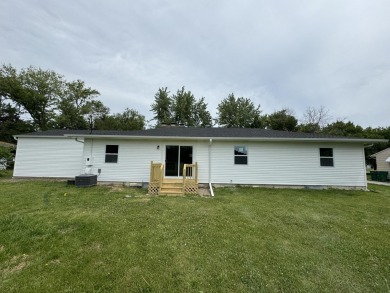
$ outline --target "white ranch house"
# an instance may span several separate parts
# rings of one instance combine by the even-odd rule
[[[209,128],[162,127],[162,128],[134,131],[103,131],[55,130],[19,135],[15,137],[18,141],[14,173],[14,177],[19,178],[28,177],[73,178],[77,175],[87,173],[98,174],[98,182],[117,182],[148,183],[161,177],[162,180],[182,180],[183,172],[201,184],[227,184],[281,186],[318,187],[367,188],[364,147],[375,142],[382,142],[386,140],[339,137],[259,129]],[[184,165],[192,169],[183,171]]]

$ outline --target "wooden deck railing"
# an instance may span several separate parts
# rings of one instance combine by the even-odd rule
[[[183,193],[198,193],[198,164],[197,162],[194,164],[184,164],[183,169]]]
[[[150,179],[148,190],[148,194],[158,194],[161,190],[162,183],[163,181],[163,173],[164,165],[161,163],[155,163],[151,160]]]
[[[164,189],[164,193],[167,193],[167,188],[169,191],[169,184],[172,184],[172,179],[164,179],[164,164],[160,163],[155,163],[151,160],[150,176],[150,180],[148,188],[148,193],[155,195],[161,194],[162,186]],[[196,194],[198,193],[198,164],[196,163],[194,164],[184,164],[183,168],[182,189],[183,194],[187,193]],[[180,183],[177,177],[175,184]]]

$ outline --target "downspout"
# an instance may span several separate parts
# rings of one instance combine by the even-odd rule
[[[362,151],[363,162],[363,166],[364,178],[365,190],[368,190],[367,173],[366,163],[365,158],[365,146],[363,146]]]
[[[209,179],[208,181],[210,192],[212,197],[214,197],[214,194],[211,182],[211,152],[212,140],[210,137],[209,144],[209,149],[208,164],[209,162],[208,167],[208,175]]]

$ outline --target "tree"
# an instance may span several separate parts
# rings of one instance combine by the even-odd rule
[[[82,112],[85,113],[84,116],[88,123],[88,128],[92,131],[95,127],[95,122],[96,122],[100,120],[104,120],[107,115],[109,115],[109,113],[110,109],[104,105],[101,101],[95,100],[91,100],[93,101],[87,101],[83,107],[83,108]]]
[[[251,100],[246,98],[240,97],[236,99],[233,93],[218,104],[217,109],[218,110],[216,122],[221,126],[226,127],[251,128],[258,127],[256,128],[261,128],[262,126],[260,114],[261,114],[260,105],[256,107]]]
[[[339,136],[354,137],[362,137],[364,136],[363,129],[361,126],[357,125],[350,121],[346,122],[346,123],[342,121],[337,121],[330,124],[329,124],[322,129],[322,132],[331,135]]]
[[[32,126],[29,122],[21,120],[21,114],[20,109],[12,104],[11,102],[6,99],[0,94],[0,141],[10,142],[10,143],[14,142],[13,135],[18,134],[35,131]]]
[[[112,115],[106,115],[99,119],[95,120],[95,128],[99,130],[119,130],[123,131],[132,130],[140,130],[144,129],[145,125],[145,116],[141,115],[137,111],[132,109],[126,108],[123,113],[119,113]]]
[[[303,121],[299,128],[300,131],[311,133],[317,133],[321,132],[322,128],[326,126],[329,122],[331,118],[329,110],[324,107],[325,106],[320,106],[319,108],[309,107],[306,109],[303,115]]]
[[[155,95],[155,100],[153,104],[151,106],[151,111],[155,113],[153,118],[157,121],[157,126],[163,124],[171,124],[173,121],[171,111],[172,104],[172,100],[169,96],[169,92],[167,88],[167,87],[163,88],[159,88],[156,94]]]
[[[14,155],[16,151],[17,150],[13,147],[4,146],[0,145],[0,163],[3,163],[8,168],[6,169],[13,168],[13,163]],[[1,173],[1,169],[0,171]]]
[[[189,127],[210,127],[212,124],[212,118],[210,113],[207,109],[207,105],[204,101],[204,96],[198,101],[190,91],[186,91],[184,86],[181,89],[177,90],[176,94],[169,96],[169,92],[167,88],[160,88],[155,95],[155,101],[151,106],[151,111],[155,113],[154,119],[157,121],[156,127],[162,124],[172,124],[181,125]]]
[[[282,109],[282,110],[274,112],[266,117],[266,122],[265,122],[267,127],[274,130],[291,131],[296,131],[297,129],[298,121],[293,115],[291,110],[287,109]]]
[[[194,127],[195,122],[193,118],[193,114],[195,110],[195,97],[190,91],[186,91],[184,86],[181,89],[177,91],[176,95],[173,95],[172,100],[172,111],[174,123],[178,125],[182,125]]]
[[[201,98],[201,99],[194,104],[193,114],[194,126],[197,127],[211,127],[212,125],[212,117],[210,113],[207,109],[207,105],[204,101],[204,97]]]
[[[88,113],[89,109],[86,104],[91,101],[99,95],[98,91],[85,86],[84,82],[80,80],[76,80],[76,81],[64,83],[64,87],[58,103],[57,109],[59,113],[55,118],[56,124],[56,128],[79,129],[88,129],[88,124],[84,117],[84,115]]]
[[[3,96],[13,101],[18,106],[22,107],[30,116],[32,120],[34,128],[37,130],[44,130],[48,129],[52,126],[55,115],[55,110],[61,93],[61,89],[63,82],[63,77],[53,71],[47,70],[43,70],[39,68],[30,67],[26,69],[22,69],[18,74],[17,70],[10,65],[3,65],[0,71],[0,91]]]
[[[61,128],[84,129],[88,128],[88,122],[84,119],[84,115],[90,112],[92,106],[96,108],[97,104],[86,105],[99,95],[98,91],[85,86],[84,82],[80,80],[69,82],[66,81],[63,76],[50,70],[44,70],[37,68],[31,66],[18,72],[15,68],[10,65],[3,65],[0,69],[0,93],[2,97],[8,99],[19,109],[21,114],[27,114],[31,117],[31,121],[35,130],[46,130],[52,128]]]

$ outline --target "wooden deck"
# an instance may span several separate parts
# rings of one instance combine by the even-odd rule
[[[163,178],[163,180],[159,194],[183,194],[183,180],[178,178],[179,179]]]
[[[154,163],[152,160],[151,165],[150,180],[149,182],[148,193],[158,195],[164,194],[165,195],[171,194],[171,195],[194,194],[198,194],[198,167],[197,163],[193,164],[185,164],[183,168],[183,172],[184,176],[181,178],[167,178],[163,176],[164,168],[163,163]]]

